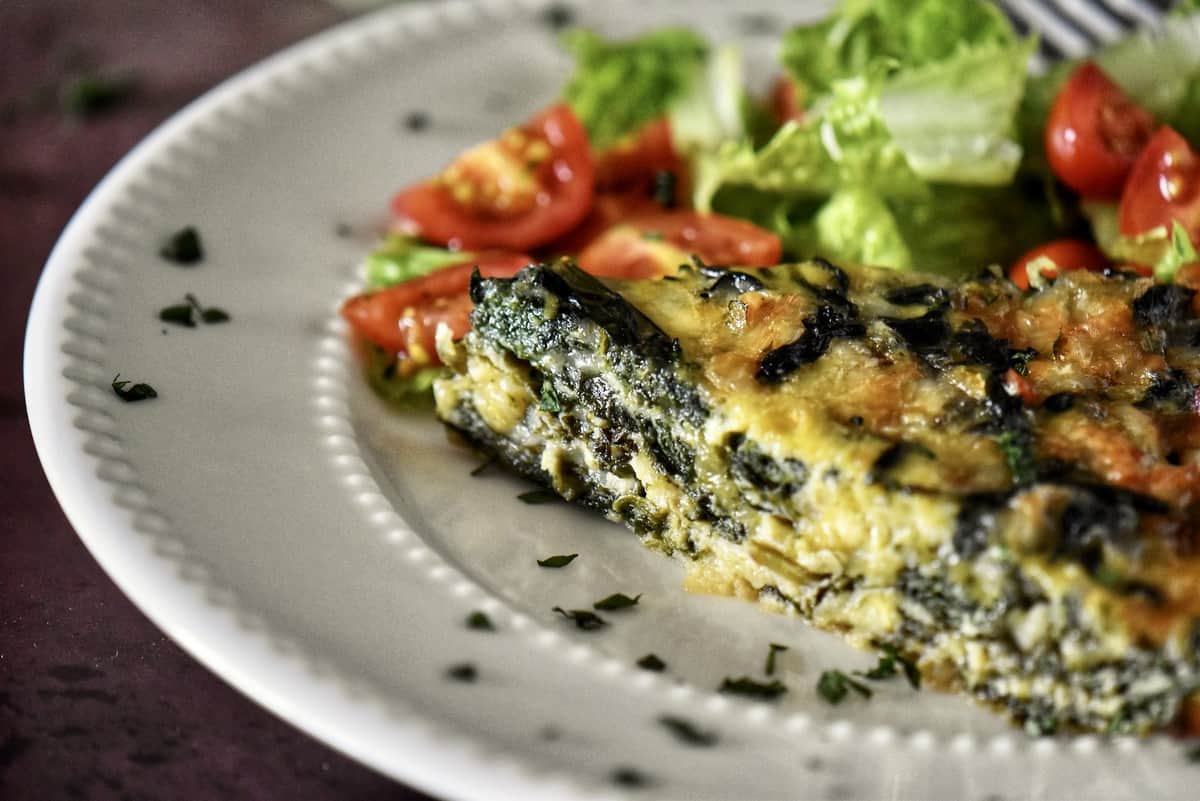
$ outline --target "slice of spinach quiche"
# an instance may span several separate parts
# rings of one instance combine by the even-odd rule
[[[842,633],[858,645],[897,649],[936,687],[963,690],[1036,730],[1148,731],[1176,720],[1200,681],[1200,397],[1200,324],[1193,290],[1127,275],[1067,274],[1043,291],[1025,294],[997,275],[953,285],[938,278],[813,261],[753,272],[694,266],[660,281],[601,282],[565,262],[527,268],[514,278],[473,281],[473,331],[459,342],[440,340],[441,355],[452,370],[434,386],[439,417],[524,475],[630,526],[645,544],[685,560],[689,588],[736,594]]]

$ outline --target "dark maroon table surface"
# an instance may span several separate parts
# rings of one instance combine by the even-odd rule
[[[85,196],[118,159],[167,116],[227,76],[294,41],[337,22],[341,15],[330,5],[312,0],[0,0],[0,339],[0,799],[165,799],[408,800],[427,798],[354,763],[284,723],[233,690],[167,639],[125,598],[92,559],[63,516],[36,457],[25,414],[21,362],[26,317],[39,273],[58,235]],[[100,88],[116,88],[106,108]]]

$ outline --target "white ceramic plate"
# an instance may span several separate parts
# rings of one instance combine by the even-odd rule
[[[881,683],[874,699],[829,706],[813,690],[822,669],[866,667],[874,660],[788,618],[770,616],[736,600],[684,594],[678,565],[643,549],[625,530],[564,506],[525,506],[514,497],[526,487],[494,471],[472,479],[473,456],[451,445],[430,416],[391,413],[364,387],[334,309],[359,280],[356,271],[391,191],[434,170],[463,148],[523,118],[553,98],[568,68],[536,0],[401,7],[341,27],[261,64],[189,107],[138,147],[98,188],[64,233],[40,284],[29,325],[26,382],[30,419],[47,475],[75,528],[104,568],[145,613],[206,665],[273,711],[370,766],[448,798],[566,799],[619,796],[683,798],[1194,798],[1194,774],[1172,742],[1088,738],[1031,740],[964,700]],[[779,25],[821,12],[820,6],[760,2],[753,15],[713,2],[597,4],[580,13],[580,21],[616,35],[670,22],[697,26],[718,39],[745,38],[755,75],[768,76]],[[713,692],[724,676],[761,676],[769,642],[787,644],[777,663],[789,693],[776,705],[750,703]],[[636,610],[608,615],[613,624],[597,632],[577,631],[550,608],[579,608],[616,591],[644,594]],[[187,294],[231,313],[230,323],[186,329],[160,324],[156,312]],[[208,258],[195,267],[174,267],[155,255],[164,238],[185,224],[200,229]],[[116,374],[155,386],[158,399],[125,404],[109,388]],[[660,719],[684,719],[716,740],[706,748],[682,743]],[[561,571],[538,568],[536,558],[577,551],[579,559]],[[475,609],[488,613],[498,631],[471,631],[463,621]],[[473,684],[447,679],[446,669],[468,661],[479,671]],[[669,664],[663,674],[639,670],[634,661],[652,651]],[[411,131],[403,122],[415,111],[428,113],[429,127]],[[647,780],[633,790],[613,780],[622,769]]]

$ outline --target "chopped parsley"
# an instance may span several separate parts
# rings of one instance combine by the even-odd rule
[[[594,603],[593,608],[604,611],[610,611],[628,608],[636,605],[642,594],[631,597],[619,592],[611,595]]]
[[[162,258],[180,265],[190,265],[202,261],[204,257],[204,253],[199,233],[194,227],[188,226],[174,233],[163,245],[160,249],[159,254]]]
[[[770,643],[768,654],[766,658],[764,669],[764,673],[769,676],[774,675],[776,664],[776,657],[777,653],[788,650],[788,647],[777,643]]]
[[[726,677],[717,691],[726,694],[737,695],[765,700],[774,700],[783,694],[787,692],[787,688],[782,682],[775,680],[768,682],[759,682],[748,677],[732,678]]]
[[[913,689],[919,689],[921,684],[921,673],[914,662],[900,655],[892,645],[883,645],[876,666],[870,670],[858,674],[868,679],[875,680],[889,679],[897,674],[897,664],[902,669],[906,679]]]
[[[159,319],[164,322],[191,328],[197,327],[193,316],[193,306],[189,303],[184,303],[165,307],[159,311]]]
[[[851,689],[867,700],[873,695],[872,690],[866,685],[851,678],[841,671],[837,670],[822,671],[817,684],[817,690],[821,697],[831,704],[836,705],[843,701]]]
[[[185,303],[172,305],[164,308],[158,313],[161,321],[192,328],[196,327],[194,315],[198,315],[205,324],[217,324],[227,322],[231,319],[229,314],[222,309],[214,307],[202,307],[195,296],[189,293],[185,295]]]
[[[653,653],[649,653],[636,661],[637,666],[641,669],[653,672],[663,672],[667,667],[666,663]]]
[[[468,628],[473,630],[488,631],[494,631],[495,627],[488,615],[481,611],[476,610],[470,613],[467,617],[465,623]]]
[[[404,126],[409,130],[415,132],[423,131],[429,127],[431,120],[429,113],[419,110],[415,110],[408,113],[404,119]]]
[[[651,781],[641,772],[631,767],[618,767],[612,772],[611,777],[612,782],[619,786],[630,788],[646,787]]]
[[[1186,759],[1192,763],[1200,763],[1200,747],[1194,747],[1186,753]]]
[[[690,746],[703,747],[710,747],[716,744],[719,738],[715,732],[699,728],[689,720],[675,716],[663,715],[658,718],[658,722],[669,730],[680,742]]]
[[[135,402],[155,398],[159,395],[150,385],[143,383],[134,383],[130,386],[131,382],[127,380],[120,380],[120,374],[116,374],[111,385],[114,393],[124,401]]]
[[[551,383],[547,382],[542,384],[539,406],[541,410],[557,414],[561,412],[561,403]]]
[[[471,663],[461,663],[450,666],[446,671],[446,677],[452,680],[467,683],[473,683],[478,677],[478,672],[476,667]]]
[[[574,24],[575,18],[575,11],[569,6],[559,3],[548,6],[542,13],[542,20],[549,27],[554,30],[562,30]]]
[[[537,564],[542,567],[549,568],[562,568],[569,564],[579,556],[576,552],[571,554],[557,555],[548,557],[544,559],[538,559]]]
[[[524,503],[532,505],[540,505],[554,502],[560,499],[556,493],[550,490],[544,489],[538,489],[523,493],[517,496],[517,499]]]
[[[568,610],[555,606],[553,611],[563,616],[565,619],[573,621],[575,625],[578,629],[588,631],[598,629],[608,624],[605,620],[592,612],[587,610]]]

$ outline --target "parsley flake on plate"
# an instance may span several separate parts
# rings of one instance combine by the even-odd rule
[[[159,251],[159,255],[164,259],[180,265],[191,265],[203,260],[204,252],[199,233],[196,228],[189,226],[174,233],[162,246]]]
[[[722,694],[738,695],[761,700],[772,701],[787,692],[787,688],[782,682],[775,680],[768,682],[760,682],[745,676],[738,678],[725,678],[718,690]]]
[[[921,681],[921,673],[914,662],[900,655],[892,645],[884,645],[875,667],[868,671],[857,674],[869,679],[874,680],[883,680],[896,675],[898,664],[902,670],[906,679],[913,689],[920,689]]]
[[[817,684],[817,692],[830,704],[837,705],[845,698],[851,689],[867,700],[873,695],[873,691],[867,686],[851,678],[839,670],[822,671]]]
[[[135,402],[155,398],[159,395],[150,385],[143,383],[134,383],[130,386],[131,382],[127,380],[120,380],[120,373],[114,377],[111,385],[114,393],[124,401]]]
[[[720,738],[715,732],[699,728],[696,724],[684,718],[667,715],[658,717],[658,722],[666,728],[683,744],[699,747],[710,747],[716,744]]]
[[[495,626],[488,615],[481,611],[476,610],[470,613],[467,617],[465,623],[469,629],[483,631],[495,631]]]
[[[578,557],[578,553],[555,555],[542,559],[537,560],[538,565],[545,568],[562,568],[569,564]]]
[[[636,661],[637,666],[641,669],[653,672],[663,672],[667,667],[666,663],[653,653],[649,653]]]
[[[774,675],[776,664],[776,657],[777,653],[788,650],[788,647],[777,643],[770,643],[768,654],[766,658],[764,669],[765,674],[769,676]]]
[[[611,779],[613,783],[619,786],[629,788],[637,788],[644,787],[651,783],[647,776],[641,772],[631,767],[620,767],[613,770],[611,774]]]
[[[593,608],[604,611],[613,611],[628,608],[636,605],[642,594],[630,597],[622,593],[615,593],[594,603]]]
[[[446,671],[446,678],[463,683],[472,683],[476,681],[478,677],[478,669],[471,663],[464,662],[449,667]]]
[[[607,625],[607,621],[590,611],[586,610],[566,610],[560,607],[556,606],[553,611],[563,616],[565,619],[573,621],[578,629],[588,631],[597,629]]]

